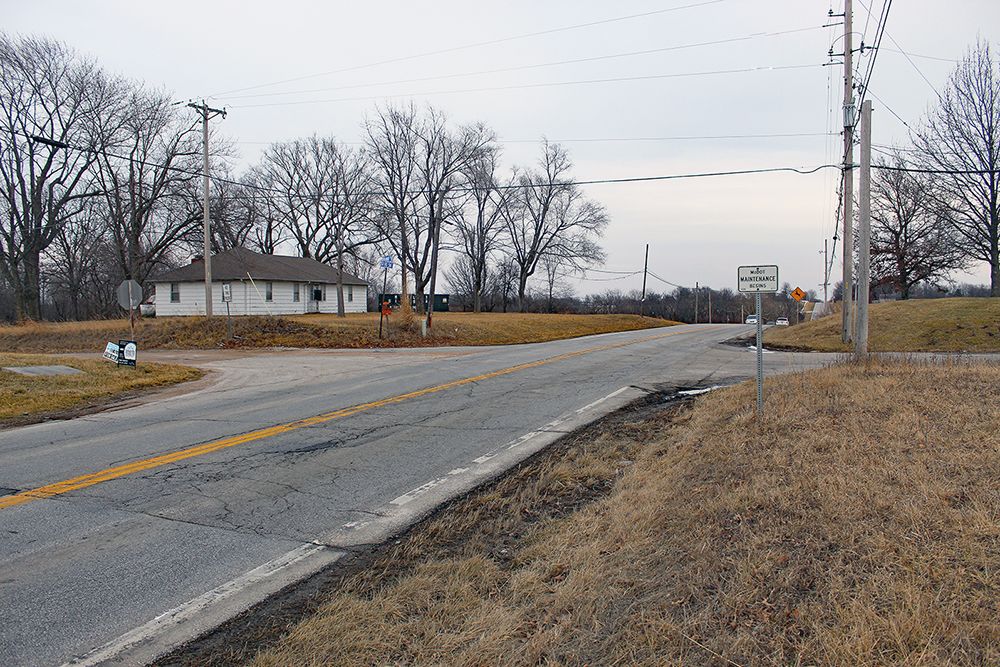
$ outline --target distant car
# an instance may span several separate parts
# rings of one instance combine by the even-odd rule
[[[789,326],[789,321],[787,317],[780,317],[774,322],[778,326]]]
[[[155,304],[151,303],[141,303],[140,306],[140,317],[155,317]]]
[[[758,319],[756,315],[748,315],[745,321],[745,324],[757,324]]]

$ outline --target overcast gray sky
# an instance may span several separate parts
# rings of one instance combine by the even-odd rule
[[[376,103],[409,99],[443,108],[456,122],[482,120],[498,131],[508,164],[525,164],[537,156],[539,137],[567,142],[580,180],[776,167],[813,167],[838,160],[840,138],[823,134],[839,130],[843,68],[821,66],[841,28],[822,28],[830,8],[840,13],[844,0],[673,0],[457,2],[170,1],[1,0],[6,32],[50,35],[98,59],[105,67],[169,91],[180,99],[204,97],[230,111],[220,128],[239,145],[242,164],[251,163],[266,143],[318,133],[357,142],[362,120]],[[777,263],[784,283],[820,290],[823,240],[833,235],[837,172],[826,170],[807,176],[784,174],[587,186],[589,195],[605,204],[612,219],[604,240],[610,270],[641,270],[644,243],[650,243],[650,269],[673,283],[735,287],[738,264]],[[894,0],[883,45],[870,90],[908,123],[917,124],[954,65],[977,36],[996,42],[1000,13],[998,0]],[[872,129],[876,143],[906,142],[906,128],[876,100]],[[640,287],[641,276],[615,282],[579,282],[578,293]],[[690,139],[675,138],[751,134],[805,134],[793,137]],[[865,28],[869,0],[855,0],[857,32]],[[961,280],[988,282],[986,269],[979,267]],[[655,52],[562,64],[554,63],[642,51]],[[928,84],[902,54],[888,50],[897,46],[909,52]],[[866,34],[871,41],[882,0],[878,0]],[[590,26],[551,32],[555,29],[593,22]],[[650,289],[670,288],[651,280]]]

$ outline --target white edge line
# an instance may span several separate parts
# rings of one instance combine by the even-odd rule
[[[97,665],[111,660],[123,652],[162,632],[166,627],[179,624],[194,617],[206,608],[286,569],[326,548],[320,545],[304,544],[168,611],[81,657],[72,659],[63,664],[63,667],[79,667]]]

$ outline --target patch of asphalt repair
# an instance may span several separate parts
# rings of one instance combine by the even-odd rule
[[[571,447],[616,424],[638,423],[670,408],[685,409],[700,393],[731,384],[738,380],[715,379],[710,385],[703,382],[682,386],[631,387],[641,395],[587,423],[560,434],[556,439],[518,462],[477,483],[459,494],[450,496],[385,539],[378,542],[336,546],[342,554],[330,564],[287,586],[209,631],[157,658],[150,663],[157,667],[219,666],[245,664],[259,652],[273,646],[300,622],[312,615],[351,577],[363,572],[398,549],[410,538],[420,534],[431,522],[453,511],[464,502],[479,494],[488,494],[509,477],[526,472],[530,476],[537,475],[545,461],[564,456]],[[560,514],[574,511],[607,495],[612,488],[608,486],[587,493],[569,508],[560,508]]]

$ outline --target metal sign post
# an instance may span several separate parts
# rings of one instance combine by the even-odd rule
[[[385,298],[387,283],[387,274],[389,269],[393,267],[393,258],[390,256],[383,256],[380,261],[380,267],[384,269],[383,289],[381,293],[382,301],[379,305],[380,314],[379,331],[379,339],[382,340],[383,330],[383,321],[389,311],[388,302]]]
[[[757,317],[756,326],[756,366],[757,388],[757,404],[756,411],[759,419],[763,416],[763,352],[762,337],[763,325],[761,292],[755,293],[755,301]]]
[[[762,293],[776,293],[778,289],[778,267],[774,265],[762,265],[758,266],[739,266],[738,271],[738,287],[740,292],[755,294],[756,318],[756,355],[757,399],[756,412],[758,419],[763,419],[763,328]]]
[[[231,340],[233,337],[233,330],[230,309],[230,303],[232,299],[232,295],[231,284],[227,283],[222,283],[222,301],[226,304],[227,316],[227,340]]]
[[[120,283],[116,291],[118,303],[121,307],[129,312],[131,338],[135,340],[135,326],[134,309],[139,306],[142,300],[142,288],[135,280],[127,279]]]

